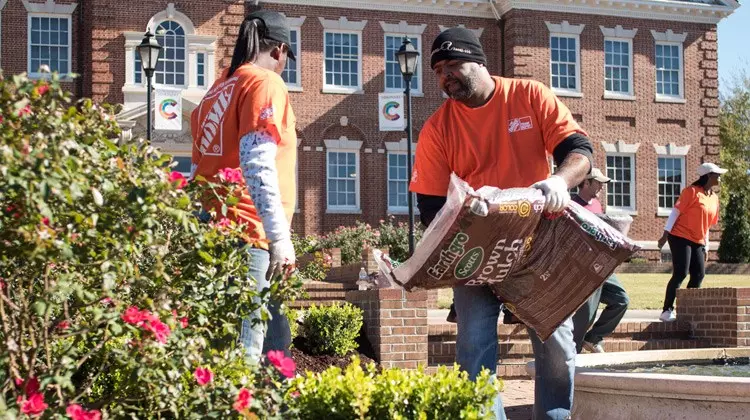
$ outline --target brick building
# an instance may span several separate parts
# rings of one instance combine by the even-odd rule
[[[423,54],[414,83],[413,114],[415,142],[424,120],[445,100],[429,68],[429,44],[442,29],[460,24],[475,31],[484,45],[491,74],[536,79],[548,84],[562,98],[594,142],[596,164],[615,179],[606,192],[607,212],[625,212],[635,217],[630,235],[644,246],[644,255],[657,259],[655,241],[680,190],[695,179],[699,163],[719,158],[718,120],[717,23],[740,5],[734,0],[315,0],[189,0],[130,2],[103,0],[0,0],[0,64],[6,74],[34,71],[43,62],[60,71],[80,73],[81,77],[65,84],[77,95],[124,106],[117,118],[128,133],[143,135],[145,123],[145,83],[135,49],[147,28],[160,31],[159,42],[167,48],[155,83],[182,88],[183,132],[155,132],[154,141],[189,167],[190,138],[189,115],[222,68],[229,65],[238,27],[245,14],[257,7],[279,10],[290,19],[298,62],[291,62],[285,74],[298,122],[299,152],[298,179],[298,213],[292,226],[300,233],[322,233],[359,220],[375,223],[389,214],[406,214],[406,141],[401,131],[379,131],[378,94],[404,88],[392,55],[407,35]]]

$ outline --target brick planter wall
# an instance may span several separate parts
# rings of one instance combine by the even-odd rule
[[[678,322],[685,322],[689,324],[694,337],[707,339],[712,347],[739,347],[750,346],[750,288],[706,288],[704,289],[678,289],[677,294],[677,308]]]
[[[672,270],[672,263],[623,263],[616,269],[616,273],[659,273],[670,274]],[[722,274],[745,275],[750,274],[750,264],[737,264],[715,263],[709,263],[706,267],[706,274]]]
[[[427,291],[407,293],[403,297],[400,289],[379,289],[378,290],[350,291],[346,293],[346,300],[364,310],[364,323],[368,339],[374,350],[376,358],[384,368],[396,367],[403,368],[415,368],[419,365],[427,365],[428,349]]]

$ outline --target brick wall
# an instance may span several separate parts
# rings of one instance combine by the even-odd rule
[[[750,288],[707,288],[703,289],[678,289],[677,294],[677,322],[685,322],[690,324],[694,337],[709,340],[712,347],[739,347],[750,346]]]
[[[9,75],[28,72],[29,62],[28,58],[29,52],[28,40],[29,22],[29,14],[21,0],[9,0],[1,12],[2,16],[2,34],[0,38],[2,42],[2,57],[0,62],[5,75]],[[79,3],[71,17],[71,40],[72,46],[70,67],[71,71],[79,73],[83,66],[76,46],[80,45],[81,35],[80,16],[81,8]],[[80,95],[83,81],[78,80],[61,83],[63,87],[76,95]],[[67,4],[76,3],[76,0],[56,0],[56,4]],[[31,3],[45,3],[37,0]],[[36,71],[39,69],[30,69]]]
[[[582,98],[566,97],[562,98],[595,143],[595,164],[604,170],[606,163],[605,152],[601,142],[614,143],[619,140],[629,144],[641,143],[636,155],[635,182],[637,214],[630,230],[630,237],[639,240],[656,240],[655,232],[662,232],[666,217],[657,217],[657,154],[653,144],[665,145],[671,143],[691,146],[686,159],[686,186],[697,179],[697,166],[704,161],[715,161],[718,157],[718,131],[716,118],[718,114],[716,56],[717,39],[716,26],[712,25],[575,14],[512,10],[505,15],[504,71],[508,77],[532,78],[550,84],[549,31],[544,21],[558,24],[566,20],[572,25],[585,25],[580,37],[581,47],[581,78]],[[604,36],[599,25],[610,28],[620,25],[625,29],[638,29],[633,41],[634,94],[637,100],[631,101],[604,99]],[[670,29],[675,33],[688,33],[683,45],[684,68],[685,104],[661,103],[655,101],[654,39],[650,31],[665,32]],[[657,259],[658,252],[644,252],[646,256]],[[712,232],[712,239],[719,240],[720,231]]]
[[[427,293],[423,291],[403,294],[399,289],[380,289],[363,291],[350,291],[346,293],[346,300],[364,310],[364,322],[367,336],[382,367],[416,368],[420,365],[427,365],[428,328],[427,321]]]

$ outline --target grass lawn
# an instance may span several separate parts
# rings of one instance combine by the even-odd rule
[[[631,301],[630,309],[661,309],[663,302],[666,286],[671,275],[669,273],[663,274],[643,274],[621,273],[616,275],[628,293]],[[746,275],[707,275],[703,282],[702,287],[750,287],[750,276]],[[444,289],[439,291],[438,304],[440,308],[448,308],[452,300],[452,289]],[[686,287],[689,280],[689,277],[683,282],[682,287]]]

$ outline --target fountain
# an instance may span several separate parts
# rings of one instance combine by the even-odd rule
[[[661,350],[589,354],[578,355],[576,359],[575,400],[572,417],[576,419],[605,419],[609,420],[658,419],[747,419],[750,415],[750,377],[733,377],[634,372],[626,371],[628,367],[671,364],[705,364],[717,359],[747,359],[750,355],[750,348],[709,348],[703,349]],[[530,362],[526,367],[530,375],[534,377],[534,363]]]

